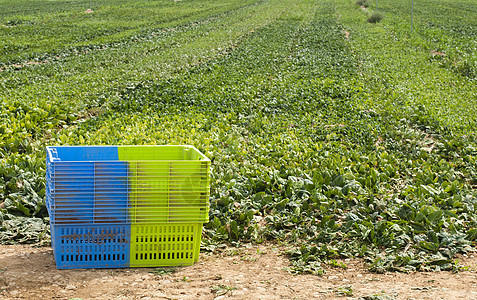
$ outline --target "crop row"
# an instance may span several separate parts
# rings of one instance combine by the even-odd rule
[[[1,55],[0,60],[0,67],[32,61],[39,62],[51,61],[69,55],[93,51],[99,49],[106,49],[120,42],[130,43],[152,35],[150,31],[155,31],[155,35],[160,34],[164,28],[176,27],[242,7],[248,6],[256,1],[237,2],[233,1],[224,2],[208,1],[189,1],[177,4],[171,1],[128,2],[129,5],[110,5],[100,6],[92,13],[68,7],[64,11],[58,7],[58,11],[50,15],[20,14],[19,16],[24,19],[12,20],[5,19],[4,23],[0,30],[2,37],[0,44]]]
[[[430,60],[439,65],[449,69],[463,76],[475,79],[477,76],[477,46],[475,42],[477,38],[477,22],[475,17],[477,10],[473,1],[459,1],[454,3],[449,1],[444,1],[427,0],[415,2],[414,7],[415,16],[414,19],[413,37],[415,45],[420,47],[421,50],[426,51]],[[411,1],[380,1],[379,9],[386,14],[390,16],[390,21],[394,28],[394,33],[398,37],[409,36],[411,33],[411,13],[412,5]]]
[[[27,131],[24,139],[32,146],[21,145],[3,154],[4,174],[20,172],[25,180],[4,181],[7,212],[1,215],[11,226],[0,236],[4,242],[15,234],[10,223],[20,221],[11,214],[43,216],[41,156],[36,153],[46,142],[61,144],[192,144],[212,159],[211,218],[204,231],[204,251],[214,251],[225,243],[236,245],[246,242],[278,241],[288,246],[294,272],[322,273],[324,264],[333,264],[334,258],[363,257],[373,271],[400,270],[459,269],[453,259],[456,253],[468,251],[477,238],[477,193],[477,148],[475,132],[475,86],[470,78],[436,65],[419,45],[420,39],[394,35],[405,26],[397,21],[400,14],[389,12],[381,24],[367,24],[365,14],[351,1],[269,0],[219,16],[215,19],[139,45],[118,45],[117,49],[70,60],[78,65],[76,70],[67,64],[51,65],[75,71],[87,65],[87,58],[95,57],[106,64],[108,56],[116,62],[130,54],[139,52],[132,63],[137,66],[149,61],[150,70],[160,75],[145,74],[128,72],[128,64],[106,65],[102,74],[97,69],[86,72],[94,77],[91,95],[78,97],[89,113],[79,118],[77,107],[73,109],[74,118],[69,117],[70,102],[48,117],[51,108],[40,102],[36,105],[43,110],[24,105],[12,106],[19,113],[10,121],[20,128],[26,123],[26,113],[35,116],[35,122],[46,122],[45,128]],[[27,239],[37,241],[45,228],[39,226]],[[79,77],[62,75],[66,87]],[[176,41],[182,47],[164,48],[166,41]],[[180,61],[195,51],[194,63]],[[166,65],[157,53],[170,59],[172,67]],[[126,84],[119,79],[124,75],[130,81]],[[49,65],[38,67],[48,73]],[[223,32],[231,32],[227,39],[223,39]]]
[[[32,241],[38,239],[38,234],[26,234],[28,225],[18,227],[17,215],[44,217],[46,212],[44,208],[44,144],[66,143],[66,138],[61,129],[81,123],[86,119],[93,120],[107,108],[99,108],[104,102],[113,100],[117,95],[117,90],[127,88],[131,83],[145,81],[155,78],[168,77],[191,64],[195,64],[226,51],[240,42],[241,37],[247,35],[256,28],[273,20],[287,6],[258,1],[251,5],[235,2],[221,14],[201,17],[183,25],[162,30],[150,28],[135,40],[114,42],[112,49],[93,51],[53,61],[46,64],[27,66],[20,68],[6,68],[0,75],[0,96],[2,100],[2,114],[1,157],[2,161],[1,178],[2,204],[12,215],[4,217],[14,224],[7,230],[14,230],[19,236],[6,235],[4,241]],[[34,190],[28,189],[24,181],[34,181]],[[37,195],[40,200],[30,203],[31,195]],[[79,136],[76,142],[87,143],[83,137]],[[31,219],[24,219],[25,225]],[[188,47],[180,46],[188,43]]]
[[[380,107],[368,99],[382,96],[379,82],[374,86],[362,80],[364,73],[372,70],[360,69],[359,61],[352,53],[354,43],[345,41],[342,27],[333,16],[334,5],[309,3],[311,7],[283,15],[275,22],[257,31],[238,48],[221,58],[196,67],[178,77],[153,83],[143,83],[125,90],[111,105],[112,115],[103,114],[104,121],[83,124],[76,130],[90,142],[135,143],[192,143],[213,159],[212,214],[213,221],[207,225],[208,249],[213,249],[225,241],[236,243],[247,241],[279,240],[296,246],[290,253],[294,260],[293,270],[321,272],[321,262],[338,257],[359,256],[367,258],[375,271],[402,269],[455,268],[451,259],[456,252],[463,251],[475,237],[476,219],[472,216],[476,202],[467,180],[476,175],[471,166],[475,163],[473,148],[460,149],[449,143],[447,133],[432,133],[443,129],[423,107],[402,112],[400,106]],[[74,143],[76,134],[74,130],[66,143]],[[409,111],[408,120],[400,118]],[[457,216],[461,225],[451,221]],[[456,155],[464,158],[447,160]],[[384,256],[381,251],[383,247],[388,250]]]

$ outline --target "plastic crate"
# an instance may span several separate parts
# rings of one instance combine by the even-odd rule
[[[172,224],[162,223],[161,224],[129,225],[51,225],[51,235],[55,261],[58,269],[101,268],[148,267],[171,266],[184,266],[191,265],[197,261],[199,256],[202,227],[202,223],[176,223]]]
[[[59,225],[51,224],[50,228],[52,244],[55,260],[58,269],[97,268],[115,268],[130,267],[130,225]]]
[[[130,201],[131,223],[184,222],[204,222],[208,221],[208,199],[209,195],[208,168],[207,163],[199,162],[186,162],[182,161],[170,162],[130,162],[129,167]]]
[[[62,146],[60,147],[47,147],[47,177],[46,201],[52,224],[122,224],[176,222],[208,222],[210,179],[210,160],[192,146]]]
[[[51,223],[58,224],[85,224],[116,223],[120,224],[127,223],[128,215],[128,183],[127,164],[123,162],[56,162],[50,167],[51,171],[50,178],[47,182],[47,199]]]
[[[202,229],[202,223],[176,223],[172,224],[137,224],[131,225],[131,250],[130,263],[131,267],[169,266],[180,266],[191,265],[198,260],[200,249],[200,245]]]
[[[101,268],[173,266],[190,265],[197,261],[199,255],[202,223],[208,221],[209,204],[210,160],[192,146],[60,146],[58,147],[47,147],[46,202],[50,217],[53,250],[58,268]]]

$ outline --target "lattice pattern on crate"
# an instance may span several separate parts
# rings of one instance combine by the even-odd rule
[[[187,146],[148,146],[144,147],[124,146],[94,146],[89,147],[48,147],[47,168],[47,206],[52,224],[120,224],[174,222],[208,222],[210,179],[209,180],[210,161],[193,147]],[[98,157],[102,161],[94,161]],[[104,152],[98,151],[104,148]]]
[[[195,224],[173,224],[131,225],[131,266],[136,266],[159,265],[163,266],[174,265],[190,265],[197,261],[200,248],[200,243],[202,227],[200,222]]]
[[[46,202],[50,217],[52,240],[57,268],[102,268],[170,266],[191,265],[198,259],[203,221],[207,223],[209,209],[210,161],[195,148],[188,146],[78,146],[47,147]]]
[[[102,268],[129,267],[130,245],[130,225],[63,225],[51,224],[52,240],[56,263],[58,268]]]

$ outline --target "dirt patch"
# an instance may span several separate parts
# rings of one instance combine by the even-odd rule
[[[100,115],[104,112],[102,107],[96,107],[96,108],[92,108],[88,110],[84,111],[78,115],[76,122],[79,122],[84,121],[93,117],[99,116]]]
[[[427,151],[428,153],[432,153],[432,152],[435,148],[437,144],[437,141],[431,136],[427,134],[423,140],[419,141],[419,143],[424,151]]]
[[[446,54],[444,53],[433,50],[431,52],[432,56],[446,56]]]
[[[37,65],[49,63],[49,61],[29,61],[22,64],[12,64],[8,66],[15,69],[20,69],[25,67],[28,66],[33,65]],[[0,72],[5,71],[5,69],[1,69],[0,67]]]
[[[349,39],[350,33],[349,31],[345,30],[344,29],[343,34],[344,34],[346,39]]]
[[[374,144],[377,149],[384,140],[381,136],[378,136],[378,138]]]
[[[113,269],[56,270],[51,247],[38,248],[22,245],[7,246],[0,244],[0,299],[23,299],[46,298],[69,299],[73,298],[96,299],[220,299],[228,298],[239,299],[331,299],[346,296],[351,299],[368,296],[379,296],[383,299],[477,299],[477,258],[472,256],[461,257],[461,263],[468,266],[467,270],[456,274],[447,272],[402,274],[398,273],[376,274],[368,272],[362,262],[355,260],[343,260],[348,269],[331,268],[321,277],[310,275],[292,275],[283,269],[290,266],[288,259],[281,254],[282,250],[273,245],[245,246],[239,249],[229,249],[220,254],[201,254],[199,262],[192,266],[171,269],[147,268]]]
[[[84,12],[88,14],[90,13],[93,13],[93,10],[89,9],[88,9]]]

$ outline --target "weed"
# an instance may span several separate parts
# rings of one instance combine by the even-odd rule
[[[339,268],[346,269],[348,268],[346,264],[343,262],[334,260],[333,258],[332,260],[328,260],[327,263],[329,265],[333,267]]]
[[[339,287],[333,291],[339,296],[344,296],[349,297],[353,295],[353,290],[352,286],[348,285],[343,286]]]
[[[256,258],[249,256],[244,256],[240,258],[242,259],[240,260],[246,261],[253,262],[258,260],[258,258]]]
[[[221,296],[226,294],[229,292],[237,289],[236,287],[232,287],[225,285],[221,284],[219,285],[215,285],[210,287],[210,288],[217,296]]]
[[[384,18],[384,14],[381,12],[373,12],[370,17],[369,17],[367,21],[370,23],[378,23]]]
[[[262,250],[258,248],[257,247],[256,253],[260,255],[264,255],[268,253],[267,252],[266,250]]]
[[[392,300],[396,299],[396,296],[394,295],[390,295],[384,292],[380,292],[382,293],[377,293],[369,295],[362,297],[359,298],[359,300]]]
[[[169,267],[171,268],[156,268],[151,271],[148,272],[155,275],[162,276],[169,275],[175,272],[176,272],[177,269],[173,267]]]

